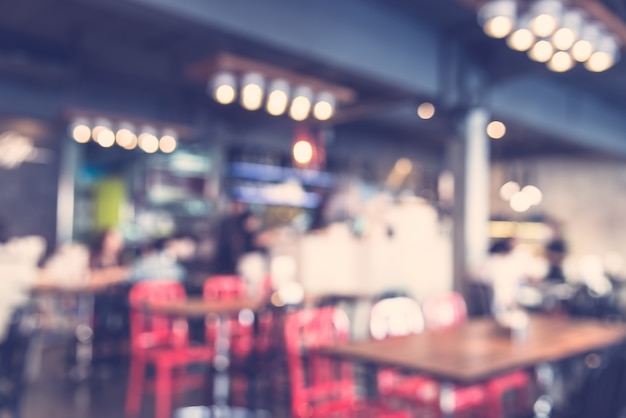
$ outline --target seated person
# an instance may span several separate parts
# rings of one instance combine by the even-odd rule
[[[546,282],[553,284],[561,284],[566,282],[566,278],[562,266],[567,253],[567,247],[564,241],[559,239],[555,239],[547,244],[545,248],[545,256],[548,263],[548,271],[545,277]]]
[[[174,280],[183,282],[187,273],[178,261],[176,255],[172,250],[167,239],[163,238],[155,241],[146,248],[144,254],[135,262],[131,268],[129,277],[131,282],[139,282],[149,280]]]

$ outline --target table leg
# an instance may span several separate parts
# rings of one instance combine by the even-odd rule
[[[215,348],[214,371],[215,371],[213,393],[214,402],[213,411],[213,416],[220,417],[228,415],[228,403],[230,391],[230,381],[228,373],[230,362],[230,358],[229,354],[230,348],[230,324],[228,318],[220,315],[216,318],[218,331],[216,337]]]
[[[441,382],[439,389],[440,390],[439,397],[439,404],[442,418],[452,418],[454,414],[455,396],[453,383],[445,382]]]

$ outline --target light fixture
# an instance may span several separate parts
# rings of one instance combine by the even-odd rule
[[[519,51],[527,51],[535,44],[536,38],[532,31],[529,29],[530,19],[529,15],[524,15],[519,21],[516,28],[507,39],[507,43],[510,48]]]
[[[98,139],[101,132],[105,130],[110,129],[111,125],[109,121],[106,119],[100,118],[95,121],[95,125],[91,132],[93,140],[98,143]]]
[[[520,186],[517,182],[513,181],[507,181],[500,189],[500,193],[499,193],[501,198],[506,201],[510,201],[513,196],[520,191]]]
[[[313,108],[313,114],[315,118],[321,121],[325,121],[329,119],[334,115],[335,109],[335,98],[331,93],[327,92],[323,92],[318,95],[317,100]]]
[[[307,164],[312,161],[314,151],[313,147],[309,141],[303,140],[299,140],[294,144],[292,152],[293,152],[293,157],[295,161],[299,164],[303,165]]]
[[[530,28],[537,37],[545,38],[551,36],[557,29],[559,25],[563,8],[562,0],[537,0],[531,7],[531,13],[532,17],[530,21]]]
[[[510,206],[515,212],[522,213],[527,211],[531,208],[532,204],[528,195],[521,191],[516,193],[511,197],[510,202]]]
[[[74,140],[79,143],[87,143],[91,138],[91,130],[86,120],[76,120],[71,126],[71,135]]]
[[[290,86],[286,81],[278,79],[280,80],[274,80],[270,85],[266,108],[267,111],[270,115],[277,116],[284,114],[288,106]]]
[[[100,130],[97,136],[96,140],[99,145],[105,148],[109,148],[113,146],[115,143],[115,139],[116,141],[115,135],[111,129],[107,128],[102,128],[104,129]]]
[[[137,144],[137,140],[134,130],[133,126],[128,123],[123,122],[120,125],[115,137],[116,143],[121,147],[127,149],[133,149]]]
[[[515,0],[492,0],[483,5],[479,11],[479,20],[485,33],[489,36],[495,38],[504,38],[511,33],[515,25],[515,21],[517,10],[517,4]]]
[[[434,115],[436,111],[435,107],[432,103],[428,102],[423,102],[425,103],[420,104],[417,109],[417,115],[422,119],[426,120],[431,119]]]
[[[248,73],[242,78],[241,101],[241,105],[246,109],[252,111],[257,110],[263,105],[264,89],[264,79],[259,73]]]
[[[236,95],[236,80],[234,75],[229,72],[222,72],[217,74],[209,84],[209,89],[211,94],[218,103],[226,105],[234,102]]]
[[[159,149],[164,153],[171,153],[176,150],[177,145],[176,132],[169,130],[165,130],[159,141]]]
[[[566,51],[572,47],[581,35],[584,22],[584,17],[582,12],[577,9],[572,9],[564,12],[562,16],[561,27],[556,30],[552,36],[552,42],[556,49]]]
[[[575,60],[582,63],[587,61],[595,51],[595,46],[601,37],[602,29],[598,23],[592,22],[586,22],[582,28],[580,38],[572,47],[572,55]]]
[[[619,48],[617,41],[612,35],[604,34],[600,39],[597,46],[597,50],[593,53],[589,59],[585,64],[585,66],[589,71],[596,72],[602,72],[607,70],[613,66],[618,58]]]
[[[506,133],[506,127],[503,122],[497,121],[491,121],[487,126],[487,127],[486,131],[488,136],[493,139],[501,139]]]
[[[295,90],[294,94],[294,98],[291,104],[289,114],[291,118],[297,121],[302,121],[308,118],[311,109],[311,99],[313,94],[310,88],[306,86],[300,86]]]
[[[159,141],[155,134],[155,129],[151,127],[147,126],[142,129],[143,133],[140,134],[138,138],[138,145],[144,152],[149,153],[155,153],[159,148]]]
[[[542,193],[538,187],[531,185],[526,185],[521,189],[521,193],[525,195],[528,201],[532,206],[539,205],[541,202],[543,197]]]
[[[541,40],[533,45],[533,47],[528,51],[528,55],[532,60],[543,63],[548,62],[551,58],[554,52],[554,48],[550,42],[546,40]]]
[[[576,64],[569,52],[563,51],[559,51],[554,54],[550,60],[547,65],[549,69],[555,72],[564,72],[570,70]]]

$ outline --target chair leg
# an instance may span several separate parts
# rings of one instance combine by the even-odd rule
[[[141,405],[143,397],[143,390],[145,378],[145,361],[135,358],[131,358],[131,364],[129,373],[125,411],[126,417],[134,417],[138,416],[141,410]]]
[[[172,390],[172,369],[167,366],[157,365],[156,378],[156,388],[155,392],[156,402],[156,409],[155,418],[171,418],[172,404],[172,399],[173,395]]]

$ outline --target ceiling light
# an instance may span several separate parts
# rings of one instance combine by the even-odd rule
[[[72,124],[71,129],[71,135],[74,140],[79,143],[86,143],[90,141],[91,135],[91,130],[86,120],[77,120]]]
[[[221,72],[214,77],[209,86],[210,92],[211,94],[218,103],[226,105],[234,102],[236,95],[236,80],[234,75],[229,72]]]
[[[554,52],[554,48],[551,43],[545,40],[542,40],[538,42],[529,50],[528,55],[530,58],[538,62],[547,62],[551,59]]]
[[[556,31],[560,22],[560,19],[563,7],[561,0],[540,0],[535,2],[531,8],[532,17],[530,23],[530,28],[537,37],[549,37]]]
[[[294,144],[293,149],[293,157],[295,161],[299,164],[308,164],[312,160],[314,151],[312,146],[309,141],[304,140],[300,140]]]
[[[536,38],[532,31],[529,28],[529,21],[530,19],[528,15],[526,15],[519,20],[517,28],[513,32],[508,38],[507,41],[508,46],[513,49],[519,51],[526,51],[530,49],[535,42]]]
[[[552,35],[552,43],[557,49],[565,51],[570,49],[575,43],[581,35],[584,19],[582,12],[579,10],[575,9],[573,10],[569,10],[564,13],[562,17],[561,27]]]
[[[500,188],[500,196],[503,200],[508,201],[510,201],[513,196],[520,191],[520,186],[517,182],[513,181],[510,181],[506,183]]]
[[[607,70],[613,66],[618,59],[619,51],[619,47],[616,39],[610,35],[603,35],[597,45],[597,49],[585,64],[585,66],[589,71],[596,72],[602,72]]]
[[[525,194],[526,197],[528,201],[531,205],[539,205],[541,202],[543,197],[542,193],[538,187],[532,185],[528,185],[523,188],[522,187],[521,193]]]
[[[289,92],[290,88],[288,83],[283,80],[274,80],[270,85],[268,98],[266,108],[267,111],[270,115],[277,116],[284,114],[288,106],[289,98]]]
[[[96,138],[99,145],[105,148],[109,148],[115,144],[115,135],[111,129],[107,128],[102,128],[104,129],[100,130]]]
[[[109,121],[105,119],[97,119],[95,125],[95,126],[92,130],[92,137],[94,141],[98,142],[98,139],[101,132],[110,128],[111,125]]]
[[[590,22],[583,25],[581,32],[580,39],[572,46],[572,54],[574,59],[579,62],[586,62],[591,56],[595,50],[595,46],[601,36],[601,27],[596,23]]]
[[[335,98],[331,93],[323,92],[318,95],[317,101],[313,109],[313,114],[316,119],[323,121],[330,119],[334,115],[335,109]]]
[[[530,199],[528,195],[520,191],[520,192],[516,193],[511,197],[510,202],[510,206],[515,212],[522,213],[527,211],[531,208],[532,204]]]
[[[422,119],[426,120],[431,119],[434,115],[436,111],[435,106],[431,103],[427,102],[423,102],[425,103],[420,104],[417,109],[417,115]]]
[[[550,60],[547,65],[549,69],[555,72],[564,72],[570,70],[576,64],[569,52],[563,51],[558,51]]]
[[[301,121],[305,120],[308,116],[310,112],[311,108],[311,103],[312,91],[309,87],[301,86],[296,89],[289,113],[291,118],[297,121]]]
[[[257,110],[262,106],[264,94],[264,79],[259,73],[248,73],[242,78],[241,103],[244,108],[251,111]]]
[[[134,133],[130,130],[126,128],[122,128],[117,131],[116,136],[116,141],[119,146],[123,148],[129,149],[134,143],[136,146],[136,137]]]
[[[517,5],[515,0],[492,0],[480,8],[479,15],[479,20],[485,33],[489,36],[495,38],[504,38],[510,34],[514,27],[517,9]]]
[[[172,131],[168,130],[169,131],[165,131],[159,141],[159,149],[164,153],[171,153],[175,150],[177,146],[176,133]]]
[[[143,133],[139,135],[138,140],[138,145],[144,152],[149,153],[155,153],[159,148],[159,139],[155,136],[155,132],[154,128],[150,127],[143,127]]]
[[[506,133],[506,127],[503,122],[497,121],[493,121],[488,124],[487,129],[486,131],[489,137],[493,139],[501,139]]]

